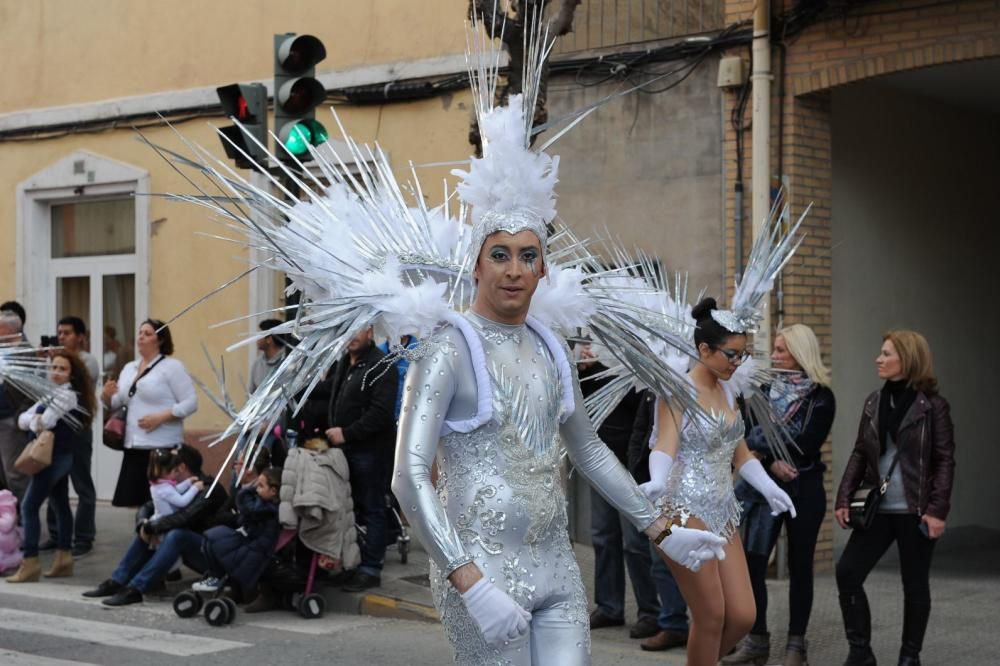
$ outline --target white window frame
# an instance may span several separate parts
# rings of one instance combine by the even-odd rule
[[[140,168],[86,151],[76,151],[17,185],[16,292],[18,301],[25,305],[28,315],[25,332],[32,341],[37,341],[42,334],[53,335],[56,327],[54,308],[48,307],[43,299],[55,294],[55,278],[72,274],[73,267],[79,265],[82,274],[96,259],[106,268],[105,272],[135,274],[135,314],[138,322],[148,318],[149,282],[149,207],[150,177],[148,172]],[[51,259],[51,206],[55,204],[124,197],[135,197],[135,254]],[[91,285],[91,294],[99,286]]]

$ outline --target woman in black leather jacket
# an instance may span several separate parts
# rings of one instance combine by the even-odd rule
[[[862,411],[856,443],[845,468],[837,494],[835,516],[841,527],[848,527],[850,497],[862,483],[876,485],[888,477],[886,488],[871,526],[866,530],[854,529],[837,565],[836,573],[840,604],[850,651],[845,666],[875,666],[877,660],[870,646],[871,617],[863,582],[894,540],[897,544],[904,592],[902,641],[898,666],[917,666],[930,613],[929,571],[935,544],[944,531],[949,511],[955,465],[954,454],[955,444],[949,404],[938,392],[929,345],[923,335],[912,331],[898,330],[885,333],[876,366],[884,385],[869,396]]]
[[[806,663],[806,633],[813,600],[813,561],[818,534],[826,512],[826,495],[823,483],[824,466],[820,451],[830,432],[835,414],[835,397],[829,386],[829,371],[823,364],[816,335],[807,325],[795,324],[777,332],[771,359],[773,368],[779,371],[769,390],[772,407],[798,448],[789,447],[794,466],[772,458],[759,426],[748,419],[746,442],[774,479],[795,503],[797,519],[787,518],[788,514],[773,516],[765,499],[744,481],[736,486],[736,494],[743,504],[744,547],[757,610],[755,626],[733,654],[723,659],[723,664],[766,664],[770,653],[770,640],[767,625],[767,591],[765,581],[770,553],[774,549],[783,521],[787,528],[789,580],[789,623],[784,665],[799,666]]]

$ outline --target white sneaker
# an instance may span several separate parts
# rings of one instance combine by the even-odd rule
[[[198,592],[217,592],[222,586],[222,581],[218,578],[214,576],[207,576],[199,581],[195,582],[192,586],[192,590]]]

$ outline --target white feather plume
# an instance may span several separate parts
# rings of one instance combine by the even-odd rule
[[[550,263],[547,267],[547,279],[540,280],[531,302],[529,313],[546,326],[564,335],[574,335],[577,329],[587,327],[596,310],[596,304],[583,284],[585,275],[579,268],[563,268]]]
[[[484,113],[480,120],[480,130],[483,141],[483,158],[472,159],[468,171],[456,169],[451,172],[460,179],[457,190],[462,199],[472,207],[472,221],[479,221],[487,212],[504,213],[515,211],[526,211],[546,222],[551,222],[556,214],[554,189],[558,179],[558,157],[532,151],[526,144],[525,131],[525,119],[521,95],[511,95],[508,105],[496,107]]]

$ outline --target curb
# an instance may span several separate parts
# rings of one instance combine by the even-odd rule
[[[434,623],[440,623],[440,618],[436,610],[432,605],[403,598],[390,592],[361,593],[349,594],[332,587],[327,587],[320,590],[326,601],[328,611],[348,614]]]
[[[367,615],[397,619],[413,620],[434,623],[440,623],[440,618],[435,608],[427,605],[378,594],[367,594],[362,597],[359,606],[359,613]]]

